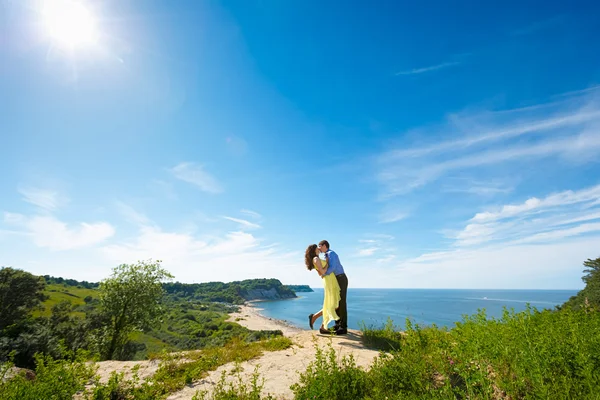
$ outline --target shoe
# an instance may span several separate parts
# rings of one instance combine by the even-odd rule
[[[338,328],[335,332],[336,335],[346,335],[348,333],[346,328]]]
[[[313,318],[314,314],[310,314],[308,317],[309,321],[309,325],[312,331],[314,329],[313,324]]]
[[[336,320],[333,328],[334,330],[338,330],[340,327],[340,320]]]
[[[320,327],[319,331],[321,334],[328,335],[334,335],[337,333],[333,330],[330,330],[323,327]]]

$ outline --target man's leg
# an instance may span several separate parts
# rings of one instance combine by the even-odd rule
[[[348,279],[345,274],[335,276],[341,289],[340,297],[341,297],[338,309],[337,310],[339,318],[340,316],[339,327],[341,329],[347,329],[347,297]]]

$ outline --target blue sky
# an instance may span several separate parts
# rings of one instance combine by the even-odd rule
[[[496,6],[474,2],[289,2],[262,0],[234,1],[80,1],[95,25],[95,41],[71,48],[59,42],[47,29],[39,1],[0,1],[0,171],[0,264],[36,273],[90,280],[104,279],[114,265],[150,258],[159,259],[182,282],[274,277],[286,283],[321,285],[317,276],[303,268],[303,252],[308,244],[327,238],[340,256],[353,287],[480,288],[579,288],[583,260],[600,256],[600,67],[598,5],[591,2],[505,2]]]

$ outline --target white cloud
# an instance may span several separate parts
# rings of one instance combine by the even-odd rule
[[[243,209],[239,211],[241,212],[241,213],[249,216],[255,219],[261,219],[262,217],[262,215],[257,212],[250,210],[246,209]]]
[[[131,262],[150,258],[163,260],[164,267],[174,274],[177,280],[186,282],[229,281],[256,278],[275,277],[285,283],[311,282],[319,286],[318,277],[311,275],[303,266],[303,254],[299,252],[287,252],[274,245],[266,246],[262,245],[262,240],[246,232],[231,232],[219,237],[200,239],[191,234],[164,231],[158,227],[142,227],[136,237],[121,243],[104,246],[101,251],[113,263]]]
[[[411,69],[412,70],[401,71],[396,73],[397,76],[402,75],[412,75],[425,73],[434,71],[450,67],[459,65],[462,63],[458,62],[447,62],[443,63],[426,67]]]
[[[397,257],[394,255],[389,255],[376,259],[376,262],[381,264],[385,263],[389,263],[395,259]]]
[[[372,255],[380,249],[376,247],[371,247],[373,248],[364,248],[359,250],[358,255],[361,256],[370,256]]]
[[[119,201],[116,204],[116,205],[119,212],[127,221],[137,225],[151,225],[152,221],[145,215],[139,212],[129,205]]]
[[[600,232],[600,223],[589,223],[587,224],[582,224],[571,228],[559,229],[547,232],[543,232],[539,233],[520,239],[515,242],[519,243],[524,243],[547,242],[551,241],[560,240],[574,236],[578,236],[587,233]]]
[[[508,246],[490,246],[469,250],[464,249],[425,254],[417,258],[403,261],[393,270],[385,273],[390,287],[424,288],[482,288],[497,289],[566,288],[573,289],[582,287],[581,279],[582,264],[585,259],[600,257],[598,237],[582,237],[575,240],[567,240],[551,244],[524,244]]]
[[[382,186],[382,198],[405,194],[443,178],[452,179],[458,174],[469,179],[477,177],[482,168],[503,165],[521,165],[525,168],[541,160],[552,158],[565,165],[570,165],[597,160],[600,147],[600,102],[595,99],[595,91],[569,97],[562,101],[500,112],[467,112],[450,116],[442,126],[405,133],[404,138],[413,138],[413,143],[403,143],[381,154],[376,158],[377,178]],[[468,189],[473,192],[502,192],[485,187]],[[416,142],[420,138],[429,141],[431,137],[437,138],[436,142],[423,145]],[[451,191],[452,187],[446,184],[442,190]],[[486,179],[496,179],[487,175]],[[458,191],[466,191],[462,186]]]
[[[392,236],[383,234],[377,235],[369,235],[370,239],[359,239],[358,241],[360,244],[355,253],[357,258],[377,256],[376,261],[379,262],[385,262],[390,261],[395,258],[394,252],[396,251],[391,242],[394,238]]]
[[[262,227],[259,225],[246,220],[227,216],[223,216],[224,219],[234,222],[239,224],[241,228],[252,229],[259,229]]]
[[[183,162],[172,168],[170,170],[174,177],[185,182],[195,185],[205,192],[215,194],[220,193],[224,190],[217,179],[204,170],[203,166],[189,162]]]
[[[115,231],[111,225],[105,222],[89,223],[84,222],[71,226],[59,220],[52,216],[43,216],[37,215],[31,216],[27,216],[19,214],[5,213],[4,219],[5,223],[21,228],[32,240],[35,245],[39,247],[47,248],[51,250],[69,250],[78,248],[91,246],[102,242],[114,235]]]
[[[576,191],[570,190],[551,194],[542,198],[531,197],[521,203],[505,205],[495,210],[491,210],[478,213],[467,222],[465,227],[457,233],[451,233],[446,236],[455,239],[455,247],[471,246],[489,242],[510,244],[517,243],[549,242],[585,234],[589,234],[597,231],[600,224],[587,222],[600,219],[600,213],[595,209],[589,209],[588,205],[600,199],[600,184]]]
[[[379,222],[382,223],[391,223],[399,221],[405,219],[408,215],[409,214],[403,211],[394,210],[390,210],[382,213],[379,218]]]
[[[552,194],[541,200],[537,198],[533,197],[520,204],[510,205],[503,206],[499,211],[478,213],[472,218],[472,222],[483,222],[494,221],[527,213],[537,210],[589,202],[600,200],[600,184],[592,187],[584,189],[574,192],[570,190]]]
[[[442,192],[449,193],[459,193],[470,194],[483,197],[492,197],[496,195],[510,193],[514,190],[514,186],[506,182],[498,180],[483,180],[471,179],[449,178],[444,180],[440,189]]]
[[[29,187],[19,187],[18,192],[23,196],[23,200],[40,208],[50,211],[52,211],[59,207],[62,203],[66,201],[65,199],[60,197],[57,191],[45,189]]]

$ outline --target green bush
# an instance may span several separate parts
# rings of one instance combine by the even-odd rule
[[[408,325],[398,349],[380,357],[369,371],[370,390],[367,397],[379,398],[401,396],[423,398],[523,398],[582,399],[597,398],[600,379],[600,312],[580,310],[543,311],[528,308],[521,313],[505,310],[501,319],[488,319],[484,311],[472,316],[466,317],[451,330]],[[382,337],[388,336],[390,332],[381,332]]]
[[[363,343],[366,347],[385,351],[398,350],[401,344],[401,340],[403,333],[399,331],[394,325],[392,320],[388,318],[387,322],[382,328],[378,329],[371,326],[367,326],[363,323],[361,327]],[[410,324],[409,320],[406,324]]]
[[[350,356],[339,360],[331,347],[325,352],[318,348],[315,359],[301,375],[298,383],[292,386],[296,399],[504,399],[599,399],[600,393],[600,313],[591,309],[551,311],[539,311],[529,308],[519,313],[505,310],[501,319],[488,319],[484,311],[466,317],[452,329],[441,329],[435,326],[423,327],[409,323],[403,335],[393,331],[391,321],[382,330],[366,329],[364,340],[393,350],[378,357],[368,372],[357,367]],[[392,340],[398,345],[389,346]]]
[[[276,400],[270,395],[262,396],[261,392],[264,385],[264,378],[260,378],[257,365],[248,385],[243,379],[239,371],[239,365],[236,365],[236,376],[237,380],[233,383],[226,383],[226,373],[224,370],[221,377],[210,394],[206,391],[198,391],[192,398],[192,400]]]
[[[55,360],[50,357],[39,354],[35,356],[36,363],[35,376],[32,380],[21,374],[5,381],[8,369],[13,365],[9,362],[0,368],[0,399],[5,400],[38,400],[42,399],[71,400],[74,394],[83,390],[86,384],[94,375],[95,367],[87,362],[88,354],[81,352],[72,360]]]
[[[291,386],[296,398],[301,400],[316,399],[342,400],[351,399],[361,399],[366,398],[370,390],[368,374],[362,369],[356,366],[355,362],[352,355],[342,357],[341,361],[338,363],[336,352],[330,343],[326,352],[315,343],[316,353],[314,361],[309,364],[306,370],[300,374],[299,382]]]

